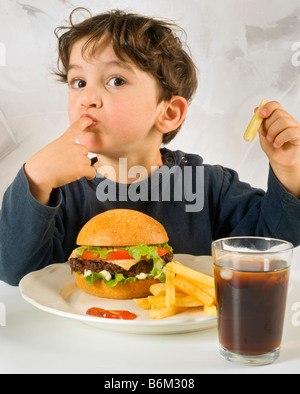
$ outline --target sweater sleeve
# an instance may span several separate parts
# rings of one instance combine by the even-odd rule
[[[0,279],[12,285],[17,285],[23,276],[32,271],[40,269],[54,262],[56,258],[59,260],[63,259],[62,241],[63,234],[58,231],[64,227],[55,225],[62,200],[61,189],[54,190],[52,193],[49,206],[42,205],[33,197],[30,191],[28,182],[22,167],[13,182],[6,191],[3,197],[2,208],[0,212]]]
[[[297,247],[300,243],[300,200],[285,190],[278,181],[270,166],[267,193],[260,189],[253,188],[249,185],[239,181],[237,173],[231,170],[224,169],[223,180],[219,201],[217,233],[214,238],[226,236],[260,236],[278,238],[286,240],[292,243]]]
[[[291,242],[295,247],[300,245],[300,200],[288,192],[284,188],[277,179],[271,167],[270,168],[268,183],[268,190],[262,205],[262,212],[263,220],[268,223],[268,225],[271,230],[273,237],[287,240]]]

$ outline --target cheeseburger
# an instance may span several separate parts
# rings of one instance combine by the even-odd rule
[[[168,236],[163,226],[157,221],[151,217],[138,211],[125,209],[117,209],[104,212],[94,217],[86,223],[79,233],[76,242],[80,246],[73,251],[69,259],[71,268],[74,273],[76,283],[79,288],[88,293],[101,297],[117,299],[128,299],[144,297],[150,294],[149,289],[151,285],[165,279],[163,268],[166,263],[172,260],[173,256],[172,249],[168,244]]]

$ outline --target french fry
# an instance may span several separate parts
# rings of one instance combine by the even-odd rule
[[[166,283],[157,283],[150,286],[150,291],[152,295],[156,296],[161,295],[165,295],[166,291]],[[177,295],[184,295],[184,293],[181,293],[177,291],[176,294]]]
[[[164,308],[166,307],[165,302],[165,295],[154,295],[152,296],[148,296],[148,301],[152,309],[153,308]]]
[[[165,287],[166,287],[165,283],[158,283],[154,284],[150,286],[150,290],[151,294],[156,295],[154,296],[158,295],[165,294]]]
[[[192,296],[184,294],[178,296],[176,293],[176,297],[174,305],[176,307],[196,307],[203,306],[203,303],[196,298]],[[164,294],[159,296],[150,296],[148,297],[148,301],[152,308],[165,308],[165,298]]]
[[[209,295],[214,299],[214,303],[215,301],[215,289],[212,287],[205,285],[202,284],[196,281],[189,279],[188,280],[189,282],[198,287],[203,291]]]
[[[179,296],[176,295],[175,306],[180,307],[187,307],[191,308],[192,307],[196,307],[203,306],[203,303],[198,299],[194,297],[189,295]]]
[[[204,306],[203,311],[204,309],[204,315],[207,317],[211,316],[215,316],[216,314],[216,306],[214,305],[209,306],[205,305]]]
[[[145,309],[149,309],[151,308],[151,304],[149,302],[148,297],[143,297],[145,298],[141,298],[133,299],[134,303],[139,307]]]
[[[175,279],[175,286],[180,290],[198,299],[205,305],[212,305],[214,300],[213,299],[213,298],[206,293],[202,291],[196,286],[195,286],[188,281],[183,277],[180,277],[178,274]]]
[[[261,109],[267,102],[267,100],[265,99],[263,99],[260,104],[257,110],[251,120],[244,134],[244,139],[247,141],[252,142],[254,139],[260,127],[263,120],[263,119],[259,114],[259,113]]]
[[[198,282],[208,286],[210,287],[214,287],[214,278],[208,275],[201,273],[183,265],[177,262],[169,262],[171,263],[167,263],[166,267],[171,269],[175,274],[178,274],[187,278]]]
[[[165,275],[166,273],[166,277],[165,288],[166,288],[165,295],[165,307],[170,307],[175,304],[175,284],[174,286],[175,275],[170,269],[166,268]]]
[[[161,319],[177,314],[186,310],[188,308],[184,307],[180,307],[172,306],[171,307],[159,308],[156,309],[156,308],[150,310],[149,315],[151,319]]]

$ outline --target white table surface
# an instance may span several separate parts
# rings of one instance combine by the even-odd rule
[[[219,356],[218,347],[217,329],[213,328],[198,332],[166,335],[140,335],[111,332],[91,326],[75,320],[54,315],[38,309],[24,300],[21,295],[19,289],[0,282],[0,373],[74,373],[155,374],[244,373],[265,373],[269,374],[300,373],[300,252],[298,247],[294,255],[291,276],[281,354],[278,360],[272,364],[266,366],[254,367],[238,365],[224,360]]]

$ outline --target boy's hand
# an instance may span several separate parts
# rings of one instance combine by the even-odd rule
[[[287,190],[299,198],[300,196],[300,125],[290,114],[283,110],[281,106],[278,102],[272,101],[264,105],[259,114],[265,119],[260,128],[260,141],[262,148],[268,156],[272,168],[278,179]]]
[[[53,189],[77,180],[83,177],[88,179],[92,179],[96,176],[96,172],[95,168],[91,166],[91,161],[88,157],[88,149],[84,146],[76,143],[76,139],[80,133],[84,131],[93,121],[91,118],[85,117],[78,120],[71,125],[63,135],[43,148],[32,157],[25,165],[25,173],[28,179],[31,192],[36,199],[43,204],[49,203],[50,194]]]

